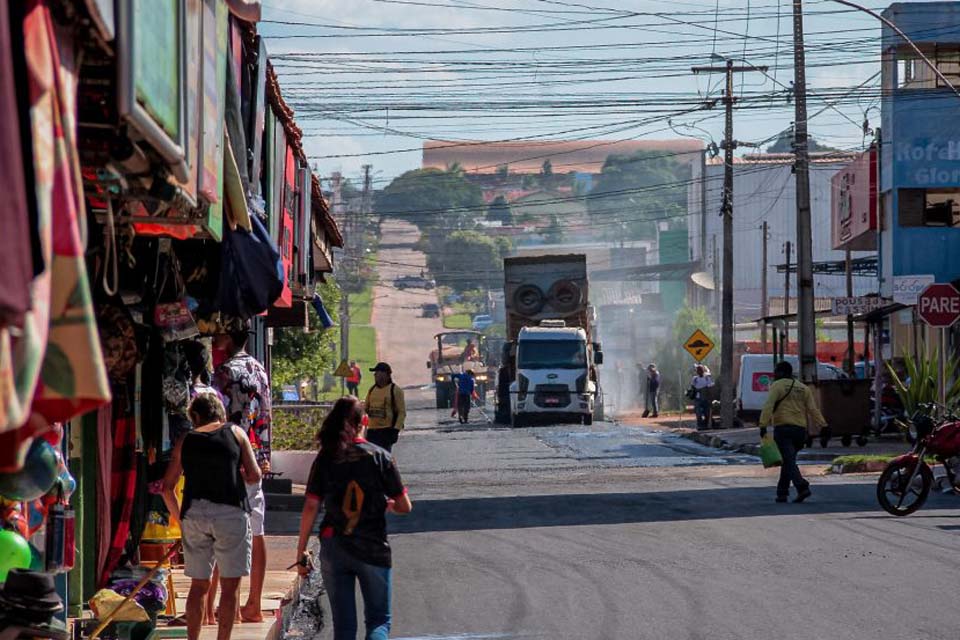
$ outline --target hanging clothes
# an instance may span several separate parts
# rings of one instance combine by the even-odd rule
[[[15,151],[21,149],[20,114],[16,88],[16,75],[13,44],[10,31],[9,10],[7,3],[0,3],[0,148],[8,150],[0,156],[0,193],[4,193],[4,230],[0,237],[0,271],[4,276],[4,286],[0,288],[0,325],[19,325],[30,306],[30,283],[33,277],[33,261],[31,253],[30,230],[32,215],[28,204],[23,156]]]
[[[75,127],[77,71],[70,38],[55,32],[46,0],[30,0],[24,4],[22,24],[27,65],[38,232],[43,265],[48,267],[31,282],[31,310],[25,314],[21,337],[17,338],[4,326],[0,331],[0,434],[20,445],[13,447],[0,446],[0,471],[17,467],[20,455],[42,422],[35,420],[23,428],[32,410],[48,422],[63,421],[103,404],[110,398],[97,331],[85,263],[81,226],[85,220],[76,145]],[[5,433],[15,429],[27,429],[18,436]]]
[[[131,521],[137,485],[136,422],[124,389],[117,389],[119,397],[114,401],[111,427],[112,437],[112,450],[110,454],[110,507],[111,529],[110,544],[98,584],[101,588],[107,583],[113,571],[119,564],[124,554],[131,528]]]

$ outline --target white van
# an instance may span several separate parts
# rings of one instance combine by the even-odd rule
[[[737,388],[737,397],[738,417],[745,422],[757,423],[769,390],[774,378],[774,356],[770,354],[746,354],[741,356],[739,378]],[[818,362],[818,378],[822,380],[844,379],[848,377],[843,370],[830,364]],[[783,359],[793,366],[795,374],[799,374],[799,358],[795,355],[785,355]]]

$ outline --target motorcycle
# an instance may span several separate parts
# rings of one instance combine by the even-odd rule
[[[912,514],[923,506],[929,494],[934,481],[933,472],[925,460],[930,457],[945,467],[947,484],[960,494],[960,418],[945,412],[941,418],[936,418],[937,407],[925,404],[910,419],[916,434],[916,441],[911,451],[892,460],[883,471],[877,484],[877,498],[884,510],[895,516],[904,516]]]

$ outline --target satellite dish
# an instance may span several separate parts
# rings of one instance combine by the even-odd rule
[[[711,291],[715,289],[715,285],[712,273],[705,271],[701,271],[691,274],[690,278],[694,284],[700,287]]]

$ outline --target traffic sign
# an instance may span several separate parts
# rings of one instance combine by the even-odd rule
[[[714,343],[703,331],[698,329],[688,339],[682,347],[698,362],[702,362],[714,348]]]
[[[343,359],[338,366],[332,375],[339,377],[348,377],[351,373],[351,371],[347,360]]]
[[[925,323],[934,328],[946,328],[954,324],[960,316],[960,294],[954,286],[948,283],[935,283],[926,287],[919,295],[917,301],[917,313]]]

